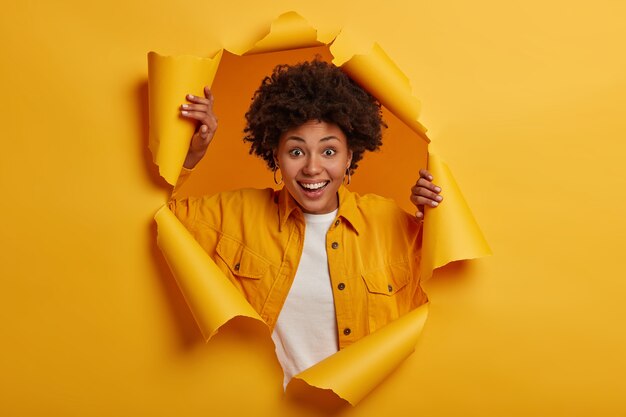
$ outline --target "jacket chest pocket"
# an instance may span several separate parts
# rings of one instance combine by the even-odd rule
[[[410,295],[408,289],[408,285],[411,278],[411,273],[409,267],[408,262],[401,262],[370,270],[363,274],[363,279],[366,287],[367,295],[367,303],[369,326],[370,334],[407,312],[410,307]]]
[[[259,312],[261,307],[267,295],[271,283],[266,279],[270,268],[270,262],[258,254],[252,251],[242,243],[226,235],[222,235],[216,248],[217,256],[216,260],[218,265],[244,295],[250,304]]]

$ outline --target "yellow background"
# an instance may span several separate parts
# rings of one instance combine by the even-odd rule
[[[269,23],[283,11],[296,9],[327,37],[344,27],[378,42],[409,77],[423,107],[421,122],[430,129],[431,147],[449,163],[493,250],[494,257],[449,267],[436,273],[426,287],[431,299],[430,316],[415,353],[379,388],[356,408],[341,411],[340,416],[417,415],[440,416],[625,415],[626,285],[623,262],[626,189],[626,117],[625,3],[616,0],[587,3],[529,1],[512,3],[495,1],[386,2],[338,2],[325,0],[306,4],[273,1],[262,7],[258,2],[137,2],[116,0],[92,5],[77,1],[9,3],[0,15],[1,60],[0,184],[3,190],[0,263],[1,276],[0,313],[2,327],[0,413],[13,416],[206,415],[320,415],[315,410],[280,400],[280,377],[268,358],[268,347],[227,331],[206,346],[156,246],[152,216],[169,192],[147,152],[147,53],[210,55],[222,47],[244,49],[266,31]]]

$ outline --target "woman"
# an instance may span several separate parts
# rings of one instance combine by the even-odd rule
[[[383,122],[379,103],[335,66],[318,60],[291,66],[277,66],[272,75],[263,80],[246,115],[245,141],[251,143],[250,151],[265,160],[277,184],[284,184],[281,191],[246,189],[197,198],[171,199],[170,207],[226,275],[243,294],[271,328],[278,357],[285,372],[285,384],[294,375],[372,332],[427,301],[419,280],[422,218],[424,206],[436,207],[442,200],[440,188],[433,184],[431,175],[424,169],[411,192],[411,200],[418,210],[415,216],[407,214],[391,200],[373,195],[358,196],[345,187],[366,150],[373,151],[381,146]],[[205,154],[217,128],[217,120],[212,110],[214,96],[205,87],[205,97],[187,96],[189,103],[181,105],[181,115],[197,123],[178,186]]]

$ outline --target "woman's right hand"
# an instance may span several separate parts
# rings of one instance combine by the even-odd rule
[[[188,152],[183,166],[188,169],[193,169],[204,156],[208,147],[214,136],[217,126],[217,119],[213,111],[213,103],[214,99],[210,89],[207,85],[204,89],[205,97],[200,97],[189,94],[185,97],[190,103],[181,105],[180,109],[180,113],[183,117],[197,121],[197,128],[191,140]]]

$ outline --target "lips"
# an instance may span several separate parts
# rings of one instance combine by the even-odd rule
[[[292,194],[302,209],[306,213],[319,214],[328,213],[336,209],[337,201],[336,190],[333,186],[336,182],[329,179],[320,180],[312,179],[290,182],[290,184],[297,184],[296,188]]]
[[[318,181],[320,182],[308,183],[298,182],[301,188],[302,188],[306,191],[311,192],[315,192],[321,190],[326,187],[329,183],[331,181]]]

